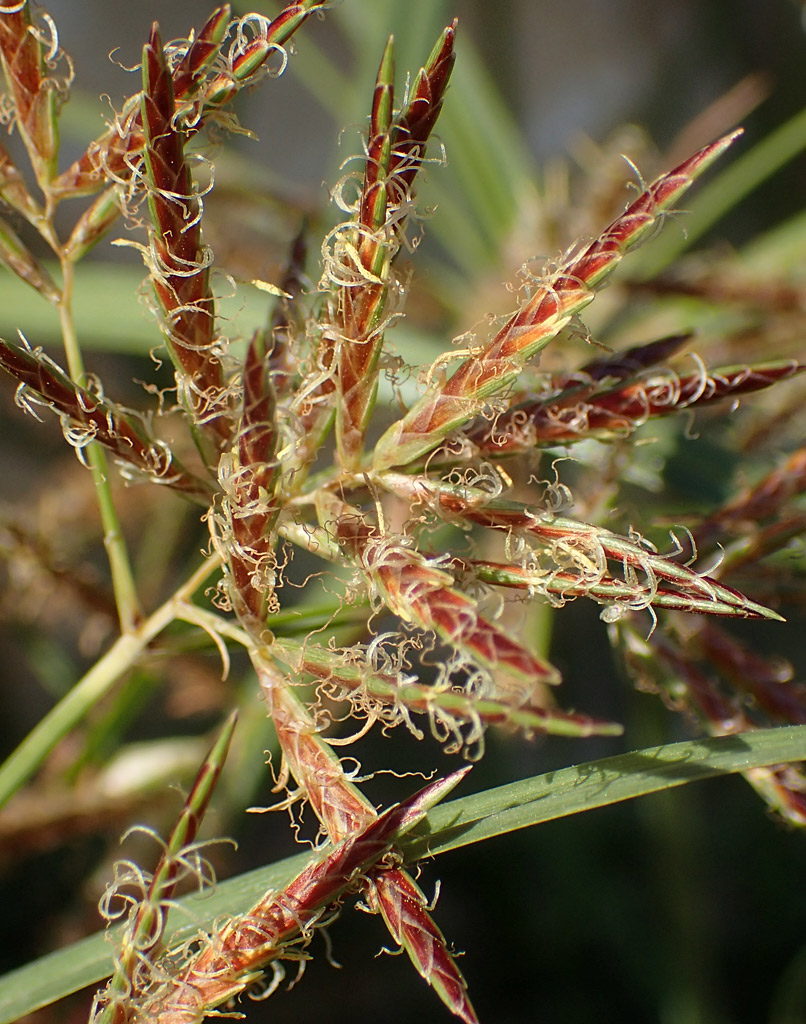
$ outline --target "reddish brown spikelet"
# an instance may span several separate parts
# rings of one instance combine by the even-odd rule
[[[581,253],[539,285],[531,299],[508,320],[489,345],[466,359],[445,383],[432,386],[403,419],[389,428],[376,447],[374,465],[379,470],[414,461],[435,448],[453,431],[475,416],[490,397],[507,389],[516,381],[523,366],[568,324],[594,297],[596,292],[612,274],[625,254],[640,243],[655,227],[664,213],[691,185],[696,177],[726,149],[739,133],[735,133],[708,146],[648,187],[636,201]]]
[[[578,436],[591,436],[586,425],[586,416],[597,391],[597,382],[624,380],[629,381],[642,371],[661,363],[675,354],[690,338],[691,334],[677,334],[610,354],[589,362],[576,372],[551,374],[540,394],[513,393],[510,407],[491,422],[483,418],[466,431],[466,436],[483,454],[502,454],[531,449],[556,429],[574,439]],[[629,431],[631,425],[614,422],[612,431]]]
[[[331,839],[339,840],[362,828],[376,816],[372,805],[346,777],[338,756],[321,736],[314,721],[289,688],[286,679],[269,666],[259,663],[258,671],[261,688],[277,731],[284,759],[284,773],[280,781],[285,781],[290,770]]]
[[[177,65],[175,94],[179,113],[195,125],[202,123],[257,77],[277,47],[283,45],[313,12],[326,6],[326,0],[307,0],[290,4],[269,24],[261,17],[255,38],[251,40],[239,29],[239,37],[223,71],[212,73],[210,67],[220,50],[229,23],[230,5],[224,5],[213,12]],[[95,192],[103,187],[110,177],[123,184],[130,179],[144,145],[139,98],[134,96],[126,105],[116,124],[90,145],[84,155],[54,181],[52,191],[55,196],[73,196]],[[246,18],[237,23],[242,26]],[[255,21],[254,15],[247,20]]]
[[[269,327],[269,340],[267,344],[267,370],[270,381],[278,397],[284,398],[288,396],[293,382],[296,366],[291,343],[294,332],[300,327],[296,321],[300,318],[299,302],[304,290],[303,276],[307,252],[307,226],[304,222],[291,244],[287,262],[279,287],[284,294],[278,301],[273,311]]]
[[[583,366],[579,372],[586,378],[599,381],[605,378],[622,379],[629,379],[642,370],[664,363],[678,352],[692,337],[692,333],[682,333],[667,336],[651,342],[630,347],[621,352],[616,352],[591,361]]]
[[[239,993],[273,961],[298,954],[299,946],[307,943],[323,911],[336,905],[346,891],[359,885],[364,874],[389,852],[397,835],[408,830],[421,819],[425,812],[464,773],[458,773],[449,779],[432,783],[413,797],[373,818],[337,845],[326,857],[309,865],[281,893],[270,892],[245,915],[227,925],[191,963],[166,983],[144,1009],[147,1019],[163,1024],[196,1024],[211,1010]],[[288,946],[299,939],[296,950]]]
[[[589,551],[595,564],[599,561],[599,551],[609,564],[622,567],[625,577],[637,574],[645,575],[647,586],[647,604],[651,604],[658,581],[666,587],[667,607],[671,606],[669,584],[677,593],[679,601],[675,606],[681,610],[700,612],[707,609],[712,613],[752,618],[779,618],[776,613],[752,601],[736,590],[707,576],[698,574],[684,565],[659,555],[630,539],[619,536],[601,528],[557,516],[552,523],[534,522],[526,528],[532,535],[553,547],[555,552]]]
[[[174,96],[171,74],[166,64],[158,28],[155,24],[143,54],[143,82],[142,114],[146,140],[145,157],[148,179],[148,203],[152,222],[150,234],[152,250],[150,271],[155,292],[165,319],[164,330],[171,354],[177,366],[179,383],[193,411],[195,421],[215,433],[221,444],[229,439],[229,429],[220,360],[213,351],[215,314],[206,255],[201,246],[201,202],[194,192],[189,169],[184,157],[182,133],[173,128]]]
[[[339,758],[321,737],[310,717],[271,666],[258,665],[260,682],[273,717],[283,751],[286,771],[290,769],[332,841],[336,841],[368,827],[368,823],[376,819],[376,811],[355,786],[347,780]],[[404,870],[395,868],[382,871],[370,882],[367,892],[371,908],[406,906],[408,913],[402,923],[393,916],[385,919],[395,940],[405,947],[417,969],[455,1014],[472,1013],[466,994],[466,983],[448,951],[440,931],[430,919],[422,893],[416,906],[412,894],[420,891]],[[373,906],[373,897],[380,892],[384,902]]]
[[[334,414],[334,397],[336,390],[335,374],[337,353],[335,339],[326,331],[317,352],[310,386],[303,385],[298,391],[293,403],[293,410],[299,425],[299,436],[296,451],[300,472],[304,473],[313,460],[332,425]]]
[[[410,188],[421,165],[426,146],[440,113],[455,60],[455,35],[458,19],[445,29],[424,66],[419,73],[412,88],[406,105],[395,118],[390,168],[394,174],[393,182],[395,190],[403,194]]]
[[[241,621],[259,636],[268,611],[276,602],[273,585],[275,560],[273,527],[279,509],[273,499],[277,468],[275,457],[276,435],[276,404],[273,386],[268,374],[264,331],[258,331],[254,335],[247,351],[242,374],[243,409],[237,441],[237,454],[223,458],[219,468],[220,481],[227,494],[227,509],[232,538],[227,550],[231,576],[230,592],[233,606]]]
[[[30,194],[23,177],[13,162],[6,148],[0,142],[0,198],[11,207],[19,212],[33,223],[41,222],[42,211]]]
[[[164,848],[142,901],[133,907],[126,928],[126,937],[111,980],[105,990],[97,996],[93,1006],[92,1024],[121,1024],[133,1018],[130,1009],[131,998],[150,985],[153,966],[149,956],[158,949],[163,938],[166,919],[165,913],[178,882],[187,870],[186,856],[196,838],[226,759],[237,716],[232,714],[199,770],[176,823]]]
[[[45,62],[45,45],[38,31],[32,26],[29,4],[10,0],[0,2],[0,58],[14,103],[16,123],[30,158],[40,186],[46,187],[55,174],[58,149],[55,81],[48,78],[48,69]]]
[[[191,41],[185,53],[173,71],[175,97],[183,99],[195,96],[211,64],[219,52],[228,28],[231,15],[231,4],[226,4],[214,10],[199,32]]]
[[[755,768],[743,773],[746,779],[775,812],[790,825],[801,828],[806,826],[806,768],[801,764],[785,764],[766,767]]]
[[[628,419],[664,415],[675,410],[703,405],[727,398],[735,399],[739,396],[764,389],[803,371],[804,367],[793,360],[787,360],[739,367],[731,367],[681,376],[653,385],[651,378],[648,382],[636,382],[596,397],[591,404],[595,407]]]
[[[80,261],[94,245],[101,240],[120,215],[121,202],[117,186],[112,186],[95,199],[81,215],[75,224],[68,240],[63,249],[64,258],[73,263]]]
[[[345,653],[326,650],[307,644],[299,650],[293,650],[290,659],[296,672],[304,671],[319,681],[330,698],[341,701],[359,695],[359,707],[366,713],[366,700],[371,701],[370,715],[378,717],[386,726],[405,721],[414,733],[420,735],[409,723],[409,712],[428,715],[434,736],[442,743],[447,753],[462,751],[467,759],[474,760],[482,756],[484,729],[490,725],[500,725],[519,730],[527,735],[542,734],[580,736],[621,734],[620,725],[550,707],[520,706],[504,699],[488,698],[450,688],[421,684],[409,678],[402,679],[399,674],[383,673],[365,662],[345,661]],[[281,647],[288,650],[288,641],[278,641]]]
[[[712,736],[748,732],[757,727],[737,694],[726,694],[715,678],[695,663],[689,653],[683,650],[672,636],[655,632],[649,640],[644,639],[626,622],[619,626],[625,658],[643,689],[660,689],[671,707],[694,714]],[[791,824],[802,828],[806,823],[806,774],[801,763],[757,768],[742,772],[745,778],[776,813]],[[714,637],[695,636],[695,644],[704,639],[703,647],[730,676],[746,667],[765,691],[774,685],[783,691],[785,684],[773,680],[782,667],[766,663],[718,630]],[[741,689],[745,691],[753,689],[741,679]]]
[[[341,343],[338,349],[338,380],[337,433],[341,458],[346,467],[355,468],[359,462],[368,416],[374,400],[375,380],[374,367],[381,349],[382,331],[381,320],[394,244],[394,228],[386,223],[390,197],[387,179],[390,167],[394,67],[393,39],[389,39],[379,68],[373,99],[363,185],[359,206],[355,244],[344,250],[350,260],[357,259],[359,265],[351,273],[348,265],[344,269],[351,280],[339,290],[338,324]]]
[[[324,10],[331,0],[300,0],[289,4],[269,23],[261,16],[248,15],[239,22],[239,37],[230,59],[226,73],[213,77],[206,85],[203,97],[203,109],[213,110],[227,102],[248,83],[253,82],[277,48],[283,46],[306,20],[315,12]],[[254,23],[256,30],[254,39],[249,40],[241,28],[248,23]]]
[[[525,401],[498,417],[492,425],[484,424],[467,435],[482,452],[504,454],[540,446],[581,441],[593,437],[604,439],[626,436],[649,419],[673,413],[761,390],[801,372],[804,368],[792,360],[748,366],[696,372],[680,376],[667,369],[611,389],[592,394],[593,383],[586,384],[581,371],[575,386],[548,400]]]
[[[377,367],[383,341],[383,315],[391,282],[390,268],[400,246],[411,200],[412,186],[423,159],[430,134],[438,118],[453,63],[455,23],[444,31],[425,67],[420,72],[405,108],[393,118],[393,39],[389,40],[377,74],[367,145],[367,156],[356,224],[350,246],[341,244],[337,235],[334,256],[339,264],[338,279],[346,281],[338,292],[337,337],[341,340],[338,349],[338,383],[337,430],[340,456],[346,468],[356,469],[360,461],[367,425],[375,399]],[[332,344],[333,340],[326,336],[325,343]],[[329,365],[330,357],[320,357]]]
[[[4,266],[49,301],[55,304],[59,298],[59,291],[45,268],[34,256],[5,219],[0,218],[0,265]]]
[[[480,616],[474,602],[454,588],[452,575],[443,568],[438,568],[417,551],[382,536],[366,522],[360,512],[334,502],[330,505],[331,524],[335,538],[348,554],[357,559],[377,588],[386,605],[402,619],[428,631],[433,631],[453,646],[467,652],[476,662],[494,671],[496,685],[508,692],[521,693],[521,702],[529,704],[537,685],[559,683],[559,675],[553,667],[513,640],[501,629]]]
[[[548,596],[554,605],[582,596],[617,609],[664,608],[705,614],[731,616],[736,614],[735,592],[730,591],[730,600],[719,600],[713,592],[699,597],[689,589],[685,593],[656,579],[649,586],[647,580],[636,575],[626,579],[610,575],[606,570],[600,573],[600,566],[579,559],[580,566],[576,571],[539,565],[529,568],[482,560],[465,563],[474,577],[486,583]]]
[[[477,1024],[477,1017],[468,997],[466,984],[446,946],[445,939],[428,912],[426,899],[419,887],[407,873],[400,869],[393,869],[378,874],[371,879],[367,891],[369,906],[381,913],[389,931],[399,946],[405,949],[418,972],[435,990],[451,1012],[468,1024]]]
[[[85,153],[70,167],[52,181],[50,192],[57,199],[87,195],[102,190],[111,179],[120,185],[128,184],[141,161],[144,140],[138,95],[128,100],[121,114],[116,117],[115,124],[97,139],[90,143]]]
[[[273,460],[276,442],[275,399],[269,378],[264,334],[256,331],[248,348],[242,375],[243,405],[241,428],[238,438],[239,461],[241,465],[250,467],[251,471],[248,482],[245,486],[245,499],[247,503],[258,499],[261,492],[270,492],[276,472]]]
[[[65,430],[79,448],[91,439],[103,445],[123,463],[129,465],[153,481],[163,484],[207,505],[210,498],[210,486],[186,470],[165,445],[150,436],[141,424],[101,397],[76,384],[52,362],[12,343],[0,341],[0,364],[26,389],[20,392],[18,400],[22,403],[29,401],[42,403],[63,418]]]
[[[697,541],[702,544],[724,530],[740,528],[745,524],[754,524],[775,516],[791,498],[806,491],[806,447],[801,447],[788,456],[781,465],[773,470],[757,483],[748,487],[704,522],[695,533]]]
[[[624,604],[617,602],[613,610],[616,616],[622,611],[651,605],[659,586],[665,597],[664,603],[670,608],[675,593],[678,601],[673,605],[684,611],[703,611],[752,618],[780,618],[776,613],[752,601],[733,588],[694,571],[685,565],[656,553],[652,547],[635,538],[621,536],[603,528],[550,513],[536,506],[490,498],[488,494],[471,486],[440,483],[427,478],[388,473],[381,478],[386,487],[412,502],[429,506],[446,519],[458,519],[508,533],[534,538],[540,544],[533,554],[536,558],[542,550],[560,573],[568,570],[576,576],[576,586],[567,579],[563,585],[569,593],[575,589],[582,593],[603,584],[605,588],[598,596],[607,595],[617,570],[621,569],[621,577],[612,586],[626,588],[629,596]]]
[[[52,183],[52,193],[57,196],[79,196],[97,191],[106,185],[110,178],[122,184],[130,180],[145,141],[139,95],[128,100],[116,124],[90,145],[85,153]],[[192,100],[204,79],[204,74],[219,50],[228,27],[231,13],[230,5],[226,4],[215,10],[192,42],[176,67],[174,92],[176,97],[188,101]]]
[[[797,724],[806,724],[806,687],[792,682],[792,666],[783,660],[763,657],[733,636],[705,621],[696,633],[696,644],[703,654],[738,691],[749,695],[754,709],[768,719],[776,723]]]

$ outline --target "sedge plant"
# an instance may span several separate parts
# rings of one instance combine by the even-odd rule
[[[100,780],[103,742],[125,733],[124,693],[137,692],[138,672],[210,647],[240,667],[247,684],[216,699],[254,722],[255,693],[276,734],[246,752],[262,766],[262,747],[274,742],[274,788],[296,825],[305,806],[320,828],[314,849],[260,876],[259,891],[238,892],[219,883],[211,910],[180,898],[181,887],[214,888],[213,872],[199,830],[237,727],[231,714],[200,769],[154,864],[119,863],[100,907],[111,924],[105,954],[82,981],[102,981],[89,1013],[93,1024],[194,1024],[213,1014],[249,1012],[242,994],[273,991],[290,961],[304,968],[314,938],[358,894],[453,1016],[476,1022],[467,980],[415,875],[421,858],[537,821],[720,772],[740,772],[780,818],[799,828],[806,822],[806,699],[787,663],[754,647],[752,627],[782,620],[799,588],[806,457],[800,440],[754,472],[782,414],[757,391],[802,396],[800,361],[782,331],[780,350],[712,363],[691,331],[651,329],[651,314],[684,296],[727,305],[732,267],[716,262],[652,281],[648,272],[684,196],[734,146],[741,132],[730,128],[677,161],[552,260],[524,265],[513,311],[470,331],[417,366],[395,342],[415,283],[409,265],[429,221],[416,198],[424,176],[441,174],[440,116],[451,100],[458,22],[449,22],[401,89],[391,37],[379,57],[360,149],[331,190],[337,221],[320,232],[300,216],[281,273],[246,284],[266,298],[265,322],[245,338],[219,308],[234,279],[220,271],[204,231],[217,186],[209,154],[217,133],[235,127],[239,94],[259,84],[267,89],[312,15],[331,15],[321,0],[290,2],[271,18],[220,7],[184,39],[165,42],[156,23],[142,48],[140,87],[72,165],[59,164],[59,122],[72,74],[52,20],[21,2],[0,3],[0,48],[13,146],[0,148],[0,263],[58,316],[65,354],[45,353],[34,336],[2,337],[0,359],[23,410],[57,422],[94,482],[117,626],[96,660],[41,719],[0,769],[0,797],[8,811],[43,792],[61,757],[63,793],[87,778]],[[597,605],[625,675],[694,723],[707,738],[597,767],[579,793],[564,775],[435,807],[484,755],[487,729],[505,730],[513,742],[621,735],[622,725],[566,706],[544,625],[578,597]],[[73,296],[83,260],[100,241],[120,232],[145,268],[156,355],[171,363],[133,409],[86,368]],[[655,430],[667,451],[673,423],[700,413],[717,434],[736,405],[761,410],[735,443],[755,468],[715,505],[688,513],[662,501],[662,474],[645,453]],[[365,734],[401,728],[421,740],[430,733],[460,768],[412,787],[396,805],[377,809],[351,760]],[[132,496],[147,490],[157,505],[184,509],[182,523],[204,524],[209,539],[181,581],[140,579],[123,522]],[[59,574],[25,523],[3,525],[47,579]],[[650,312],[605,344],[596,330],[642,304]],[[93,588],[72,570],[59,581],[88,602]],[[65,975],[61,990],[13,1004],[31,1009],[71,990]],[[653,512],[637,523],[630,518],[642,488]],[[647,263],[629,255],[647,243]],[[738,337],[727,322],[723,349]]]

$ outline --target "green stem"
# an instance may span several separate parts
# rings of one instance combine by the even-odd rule
[[[217,555],[205,561],[170,599],[152,614],[129,632],[122,635],[93,667],[37,725],[20,745],[0,767],[0,808],[4,805],[33,774],[45,760],[55,746],[92,708],[111,688],[120,677],[133,666],[139,656],[161,631],[174,620],[183,616],[183,606],[187,604],[195,591],[221,562]]]
[[[126,545],[112,497],[106,454],[99,444],[91,443],[86,448],[86,463],[92,475],[102,522],[104,544],[109,562],[114,592],[121,630],[124,635],[132,633],[141,617],[134,578]],[[58,306],[61,328],[69,372],[72,379],[78,383],[85,383],[85,372],[80,348],[76,334],[72,310],[74,267],[68,260],[61,259],[63,282],[62,296]]]

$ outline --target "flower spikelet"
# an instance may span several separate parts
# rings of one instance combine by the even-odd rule
[[[444,31],[424,68],[420,72],[408,101],[397,114],[394,110],[394,39],[389,39],[376,77],[360,192],[354,206],[342,197],[353,175],[347,175],[336,192],[339,205],[353,213],[352,219],[334,228],[323,247],[324,262],[323,285],[334,290],[330,325],[323,331],[312,384],[314,403],[307,415],[319,423],[328,419],[326,396],[336,391],[336,429],[339,457],[345,468],[355,469],[360,463],[366,431],[376,396],[378,372],[385,330],[394,317],[389,301],[397,289],[391,267],[405,239],[406,224],[413,205],[413,183],[422,164],[428,140],[437,119],[453,64],[454,23]],[[315,436],[321,432],[321,425],[312,428]]]
[[[52,193],[57,196],[77,196],[94,193],[106,186],[110,179],[122,186],[127,184],[139,162],[145,142],[140,97],[136,95],[128,100],[116,121],[101,137],[93,141],[83,155],[52,183]],[[176,60],[174,92],[176,98],[187,104],[194,99],[205,80],[205,73],[217,55],[229,27],[231,9],[228,3],[215,10],[181,55],[173,50]]]
[[[286,639],[277,640],[275,646],[295,673],[304,672],[317,680],[330,700],[351,702],[353,717],[382,722],[384,729],[404,723],[416,737],[422,735],[411,716],[427,715],[434,736],[448,753],[462,752],[468,760],[479,760],[483,753],[485,729],[490,725],[498,725],[521,731],[527,735],[542,734],[576,736],[621,734],[620,725],[555,708],[534,705],[522,706],[502,695],[498,698],[488,697],[474,689],[457,687],[447,672],[439,682],[425,684],[383,655],[382,638],[377,636],[361,656],[355,649],[335,651]],[[400,637],[392,634],[388,639],[399,651]]]
[[[186,874],[196,875],[201,887],[211,882],[207,876],[211,869],[202,861],[195,840],[226,759],[236,720],[232,714],[203,762],[153,874],[147,876],[132,865],[127,866],[126,873],[135,886],[143,890],[140,901],[120,894],[124,905],[130,904],[121,953],[116,959],[115,972],[105,989],[95,997],[90,1024],[122,1024],[133,1019],[140,1019],[137,1003],[146,998],[151,987],[160,983],[162,979],[158,961],[165,928],[166,914],[177,885]],[[112,893],[111,904],[116,900]]]
[[[162,1024],[196,1024],[211,1010],[237,995],[275,961],[287,958],[299,959],[325,911],[336,906],[346,891],[358,887],[367,872],[391,850],[395,838],[411,829],[433,805],[463,777],[464,771],[432,783],[413,797],[379,815],[375,814],[334,847],[330,853],[314,861],[281,892],[270,892],[245,914],[226,925],[186,967],[162,986],[144,1008],[150,1019]]]
[[[272,22],[259,15],[248,15],[235,23],[235,38],[229,55],[221,55],[221,47],[230,28],[231,7],[227,3],[214,11],[192,41],[180,52],[173,50],[177,122],[199,127],[209,118],[213,117],[244,88],[254,83],[268,60],[316,10],[324,8],[326,0],[304,0],[288,4]],[[53,182],[53,193],[60,196],[88,194],[101,190],[111,178],[123,185],[129,180],[142,152],[145,140],[139,95],[128,100],[114,125],[90,145],[85,153]],[[257,30],[250,35],[249,26],[256,26]]]
[[[670,369],[658,369],[617,385],[606,377],[600,382],[581,371],[571,380],[547,381],[548,397],[527,398],[516,403],[491,424],[483,423],[467,435],[484,455],[508,454],[536,447],[572,443],[589,439],[610,440],[625,437],[648,420],[728,399],[737,400],[740,396],[769,387],[802,372],[803,368],[794,360],[708,370],[703,367],[691,373],[679,374]]]
[[[58,43],[51,21],[50,28],[54,35],[48,46],[44,31],[32,24],[29,3],[15,0],[4,0],[0,5],[0,59],[15,109],[15,120],[40,185],[44,190],[55,175],[58,153],[58,96],[57,83],[48,65],[53,62],[58,50]]]
[[[230,436],[220,357],[214,346],[214,303],[209,283],[209,254],[203,249],[201,241],[201,199],[194,191],[189,168],[184,156],[183,135],[174,126],[174,93],[171,75],[156,24],[143,53],[143,83],[142,116],[146,141],[145,152],[148,186],[148,204],[151,217],[151,252],[149,262],[153,286],[164,317],[164,330],[171,355],[176,365],[180,391],[191,408],[195,421],[214,433],[222,444]]]
[[[264,662],[258,668],[262,691],[271,711],[283,749],[286,769],[293,774],[331,839],[336,841],[377,819],[376,811],[347,778],[340,760],[319,733],[309,715],[274,668]],[[466,993],[467,986],[437,927],[430,918],[425,899],[414,882],[402,868],[385,868],[372,877],[367,890],[370,908],[380,910],[395,940],[406,949],[415,966],[453,1013],[472,1024],[476,1019]],[[385,916],[390,908],[406,906],[406,914]]]
[[[454,587],[454,580],[447,568],[441,567],[401,540],[381,535],[375,527],[371,526],[357,509],[351,509],[334,499],[329,502],[324,524],[349,556],[358,561],[386,605],[405,622],[437,634],[450,645],[467,653],[472,661],[490,671],[496,692],[505,692],[520,703],[529,704],[538,685],[559,682],[559,676],[555,669],[479,614],[476,604],[471,598]]]
[[[10,155],[4,145],[0,142],[0,198],[34,224],[41,223],[42,210],[37,202],[33,198],[28,189],[23,176],[15,165]]]
[[[558,596],[560,604],[567,598],[583,593],[607,605],[602,617],[612,622],[626,610],[636,610],[657,603],[682,610],[755,618],[778,618],[777,613],[753,601],[730,586],[697,572],[681,562],[657,553],[651,545],[637,537],[624,537],[597,525],[585,523],[524,503],[493,498],[479,488],[388,472],[381,477],[385,486],[399,495],[434,508],[441,515],[506,533],[511,538],[537,542],[521,551],[522,568],[478,564],[479,576],[486,581]]]
[[[270,377],[265,345],[266,333],[257,330],[249,344],[242,373],[243,408],[235,452],[220,459],[219,478],[225,493],[226,533],[230,539],[226,552],[231,578],[229,587],[231,602],[241,621],[258,636],[264,627],[267,611],[274,607],[275,538],[273,528],[278,512],[274,494],[277,472],[275,452],[277,438],[275,393]]]
[[[702,172],[731,144],[738,132],[709,145],[648,187],[594,242],[539,284],[531,298],[508,320],[491,342],[462,362],[446,382],[433,384],[413,408],[384,434],[375,450],[374,467],[379,470],[416,461],[438,446],[445,438],[479,413],[490,398],[509,389],[516,382],[523,367],[592,300],[628,251],[636,247],[656,226],[666,210],[674,204]]]
[[[446,1006],[466,1024],[477,1024],[477,1018],[468,998],[466,981],[457,970],[452,956],[448,953],[444,937],[427,911],[427,900],[419,887],[405,871],[398,869],[383,872],[371,878],[367,891],[368,905],[381,914],[389,931],[399,946],[403,947],[420,975],[433,986]]]
[[[4,266],[50,302],[55,303],[58,299],[59,292],[50,275],[42,264],[36,259],[11,226],[4,218],[0,218],[0,265]],[[0,195],[4,194],[0,186]]]
[[[80,452],[91,441],[98,441],[117,458],[125,474],[169,486],[195,501],[208,505],[211,488],[205,481],[189,472],[173,454],[165,443],[151,436],[137,414],[129,414],[97,393],[75,383],[54,363],[46,357],[0,339],[0,365],[19,381],[17,400],[24,407],[39,405],[49,408],[61,417],[66,438]]]
[[[803,723],[806,719],[806,690],[803,685],[792,682],[790,666],[780,660],[761,657],[724,631],[704,622],[692,631],[683,630],[655,631],[649,639],[641,636],[634,623],[624,621],[614,628],[625,661],[642,688],[659,692],[670,706],[695,718],[709,734],[718,736],[746,732],[775,723]],[[806,769],[802,763],[754,768],[743,773],[745,778],[774,811],[793,826],[806,827]]]

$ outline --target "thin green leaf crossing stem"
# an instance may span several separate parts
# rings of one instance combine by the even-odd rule
[[[519,829],[713,777],[806,759],[806,726],[797,726],[656,746],[566,768],[439,805],[399,845],[407,863]],[[9,1024],[22,1016],[106,977],[112,971],[112,946],[103,931],[0,978],[0,1024]],[[197,895],[179,899],[166,928],[166,940],[172,944],[183,941],[224,914],[237,915],[246,911],[268,889],[279,889],[288,884],[310,861],[311,852],[304,852],[222,883],[200,902]]]
[[[406,861],[432,856],[538,824],[726,774],[735,774],[766,766],[796,762],[806,758],[806,726],[792,726],[658,745],[572,766],[450,802],[429,813],[427,821],[432,830],[431,836],[412,835],[404,846]]]

